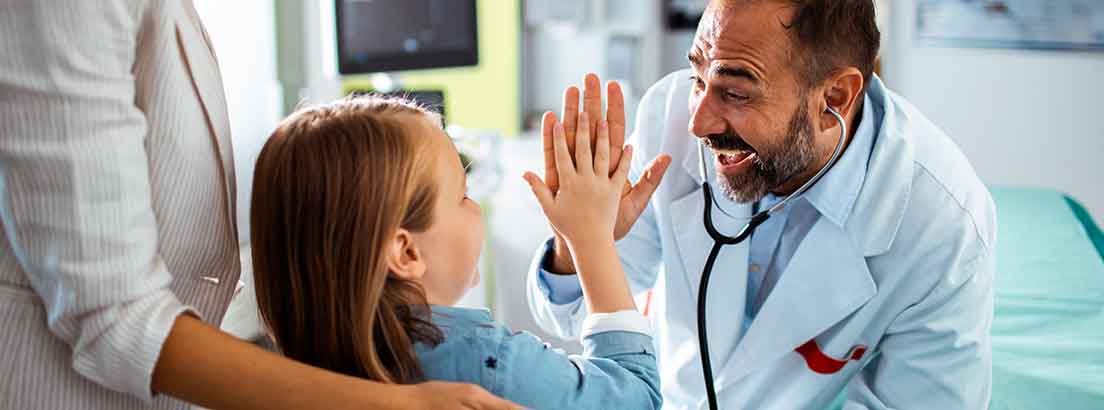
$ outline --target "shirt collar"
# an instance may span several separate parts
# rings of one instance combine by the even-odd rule
[[[853,138],[839,160],[824,176],[822,180],[813,185],[804,195],[804,199],[810,203],[819,213],[840,227],[845,225],[865,180],[868,164],[876,137],[876,130],[880,129],[880,123],[883,109],[872,102],[870,97],[864,93],[864,102],[859,127],[855,132]]]
[[[433,313],[435,322],[442,321],[453,321],[457,319],[465,319],[474,322],[480,323],[493,321],[492,317],[489,310],[481,308],[467,308],[455,306],[433,305],[429,305]]]

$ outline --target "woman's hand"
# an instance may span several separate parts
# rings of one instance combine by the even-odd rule
[[[403,387],[406,398],[401,405],[404,410],[519,410],[523,407],[497,397],[476,385],[440,382],[428,382]]]
[[[610,167],[609,125],[605,120],[595,123],[597,138],[593,154],[591,148],[591,122],[586,111],[579,115],[575,132],[575,155],[574,162],[568,148],[563,124],[558,122],[553,125],[554,158],[559,181],[559,189],[555,193],[533,173],[526,173],[525,178],[530,184],[545,214],[556,232],[565,239],[572,250],[588,243],[613,242],[622,190],[626,182],[632,154],[632,146],[625,147],[615,168]]]

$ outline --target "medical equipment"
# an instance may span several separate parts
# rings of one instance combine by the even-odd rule
[[[706,171],[705,146],[699,141],[699,171],[702,181],[704,200],[703,224],[714,243],[704,266],[699,286],[697,305],[697,321],[700,355],[710,410],[718,410],[717,400],[709,354],[706,330],[706,294],[712,269],[721,248],[726,245],[739,244],[751,236],[755,229],[767,220],[774,213],[782,209],[795,198],[799,197],[824,176],[838,160],[844,148],[847,135],[847,126],[842,116],[830,106],[825,110],[836,118],[841,128],[837,144],[831,158],[811,179],[776,204],[764,211],[756,212],[735,237],[726,236],[718,231],[712,221],[713,196]]]

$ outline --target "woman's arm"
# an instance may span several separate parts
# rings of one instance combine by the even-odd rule
[[[410,408],[512,408],[474,386],[432,384],[407,387],[381,385],[307,367],[232,338],[186,313],[190,310],[168,288],[173,278],[158,254],[158,228],[152,205],[150,159],[146,151],[147,116],[136,106],[135,63],[140,27],[149,2],[61,0],[0,0],[0,226],[11,253],[0,255],[6,264],[15,258],[45,308],[51,333],[71,347],[72,370],[102,387],[148,400],[153,390],[218,408]],[[35,387],[45,394],[66,394],[76,387],[59,385]]]
[[[182,315],[177,320],[162,350],[153,375],[153,391],[185,399],[200,406],[217,409],[348,409],[366,410],[419,409],[517,409],[516,405],[495,397],[475,385],[432,383],[417,385],[384,385],[319,369],[296,362],[234,338],[188,315]]]

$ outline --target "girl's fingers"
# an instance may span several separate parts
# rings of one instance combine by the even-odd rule
[[[575,168],[568,149],[565,135],[563,123],[556,123],[554,127],[554,147],[557,172],[561,182],[575,176],[576,174]]]
[[[594,165],[591,151],[590,116],[586,111],[580,113],[577,123],[575,153],[576,165],[577,173],[581,175],[589,175],[593,173]]]
[[[610,151],[608,121],[599,121],[597,128],[597,138],[595,146],[594,163],[594,171],[597,176],[610,177]]]
[[[542,138],[545,170],[544,174],[547,185],[553,192],[557,191],[559,182],[556,166],[554,143],[554,129],[557,119],[554,113],[549,111],[545,113],[542,119]]]

